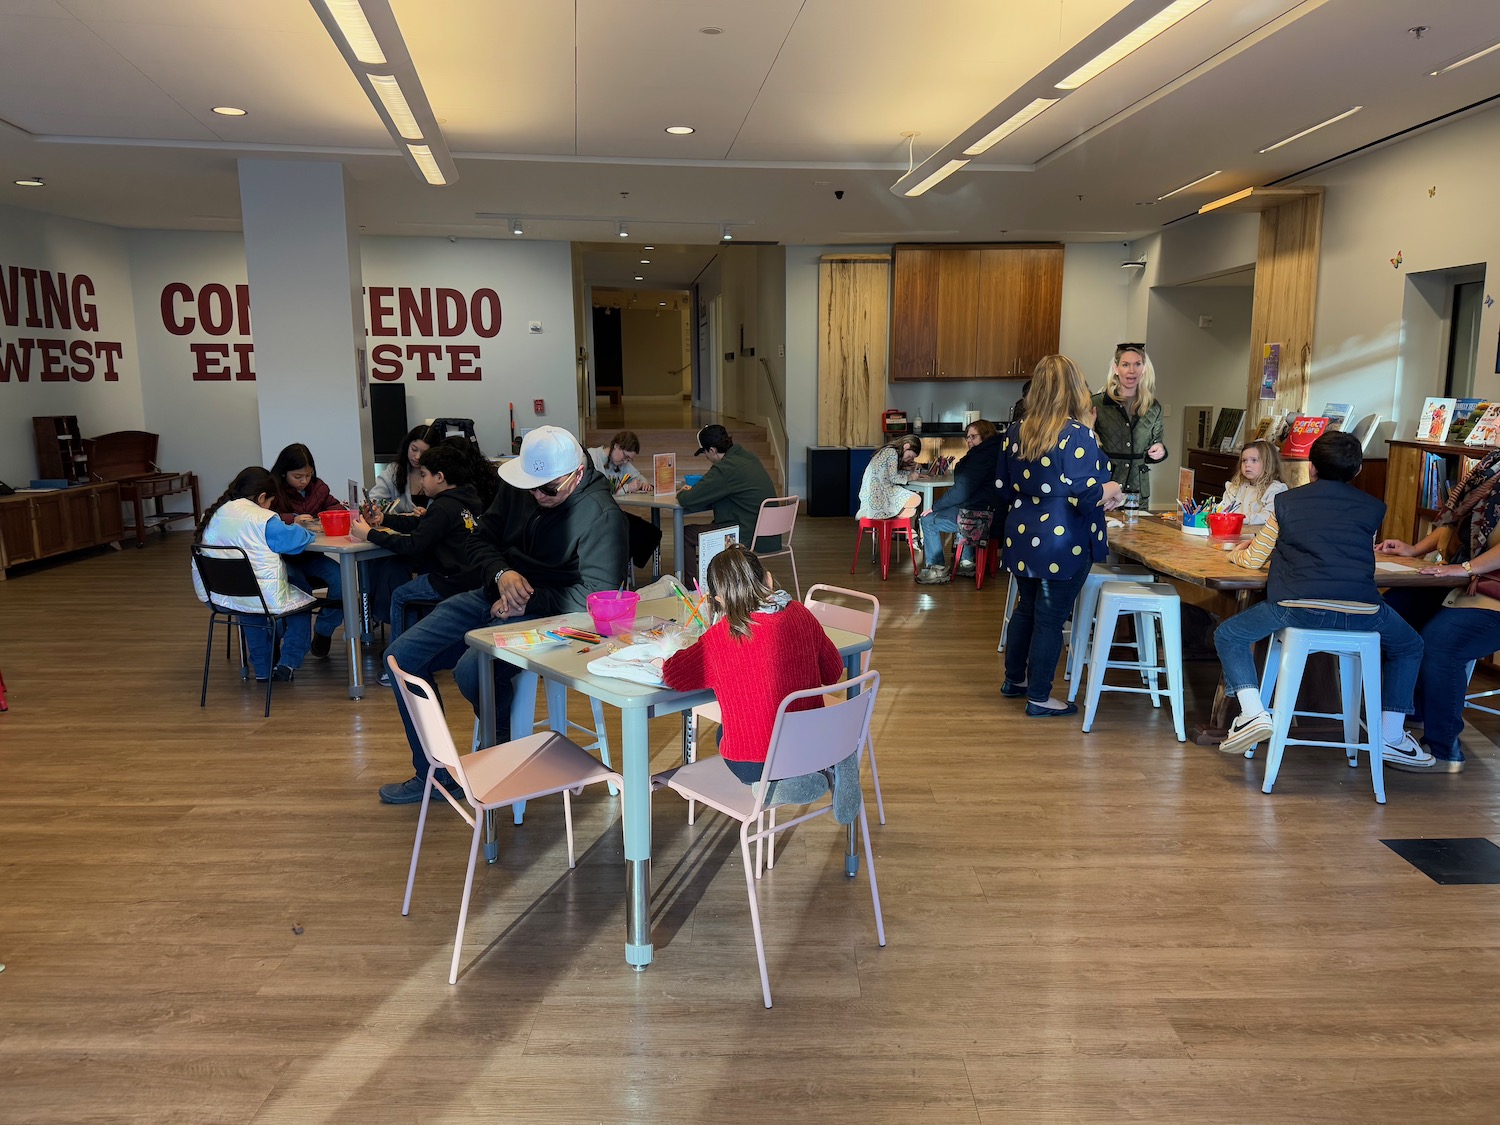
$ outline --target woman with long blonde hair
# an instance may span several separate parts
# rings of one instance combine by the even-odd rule
[[[1027,698],[1026,715],[1044,717],[1076,714],[1077,706],[1050,697],[1062,641],[1062,628],[1093,564],[1108,554],[1103,512],[1122,503],[1122,488],[1110,479],[1105,459],[1086,421],[1094,407],[1077,365],[1063,355],[1045,356],[1034,371],[1024,420],[1010,429],[1001,448],[995,484],[1005,503],[1002,559],[1018,591],[1007,637],[1002,696]]]
[[[1139,507],[1147,507],[1150,496],[1149,466],[1165,459],[1169,455],[1164,440],[1163,412],[1161,404],[1156,398],[1154,368],[1142,343],[1120,343],[1116,348],[1104,390],[1093,398],[1098,415],[1095,427],[1099,443],[1110,460],[1112,479],[1121,484],[1124,491],[1139,496]]]

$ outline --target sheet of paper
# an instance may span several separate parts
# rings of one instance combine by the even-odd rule
[[[1405,572],[1410,570],[1411,568],[1403,564],[1387,560],[1376,560],[1376,571],[1395,572]]]

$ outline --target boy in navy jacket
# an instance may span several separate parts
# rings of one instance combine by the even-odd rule
[[[1285,627],[1379,633],[1381,638],[1382,728],[1385,761],[1413,762],[1432,757],[1404,729],[1405,717],[1414,711],[1414,690],[1423,649],[1421,637],[1383,601],[1375,584],[1374,547],[1386,509],[1384,503],[1349,484],[1362,468],[1361,443],[1350,434],[1334,431],[1323,434],[1310,447],[1312,482],[1274,497],[1274,513],[1252,542],[1231,555],[1232,562],[1256,570],[1269,564],[1265,601],[1225,620],[1215,631],[1215,646],[1221,660],[1226,688],[1237,696],[1242,711],[1218,749],[1237,754],[1270,737],[1273,723],[1261,700],[1252,651],[1254,644]]]

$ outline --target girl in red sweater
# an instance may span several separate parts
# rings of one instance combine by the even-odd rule
[[[746,785],[760,781],[779,705],[791,692],[835,684],[845,671],[842,658],[813,614],[784,591],[773,590],[758,556],[739,544],[718,554],[707,567],[708,593],[722,616],[694,645],[675,654],[663,666],[664,685],[678,691],[713,689],[723,716],[719,739],[719,752],[729,770]],[[822,698],[800,700],[792,710],[822,707]]]

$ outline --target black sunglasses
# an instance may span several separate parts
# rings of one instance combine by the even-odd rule
[[[575,469],[566,476],[539,486],[535,486],[529,490],[550,497],[555,497],[567,483],[579,470]]]
[[[1144,343],[1132,342],[1117,343],[1116,352],[1135,351],[1145,354],[1145,347]]]

